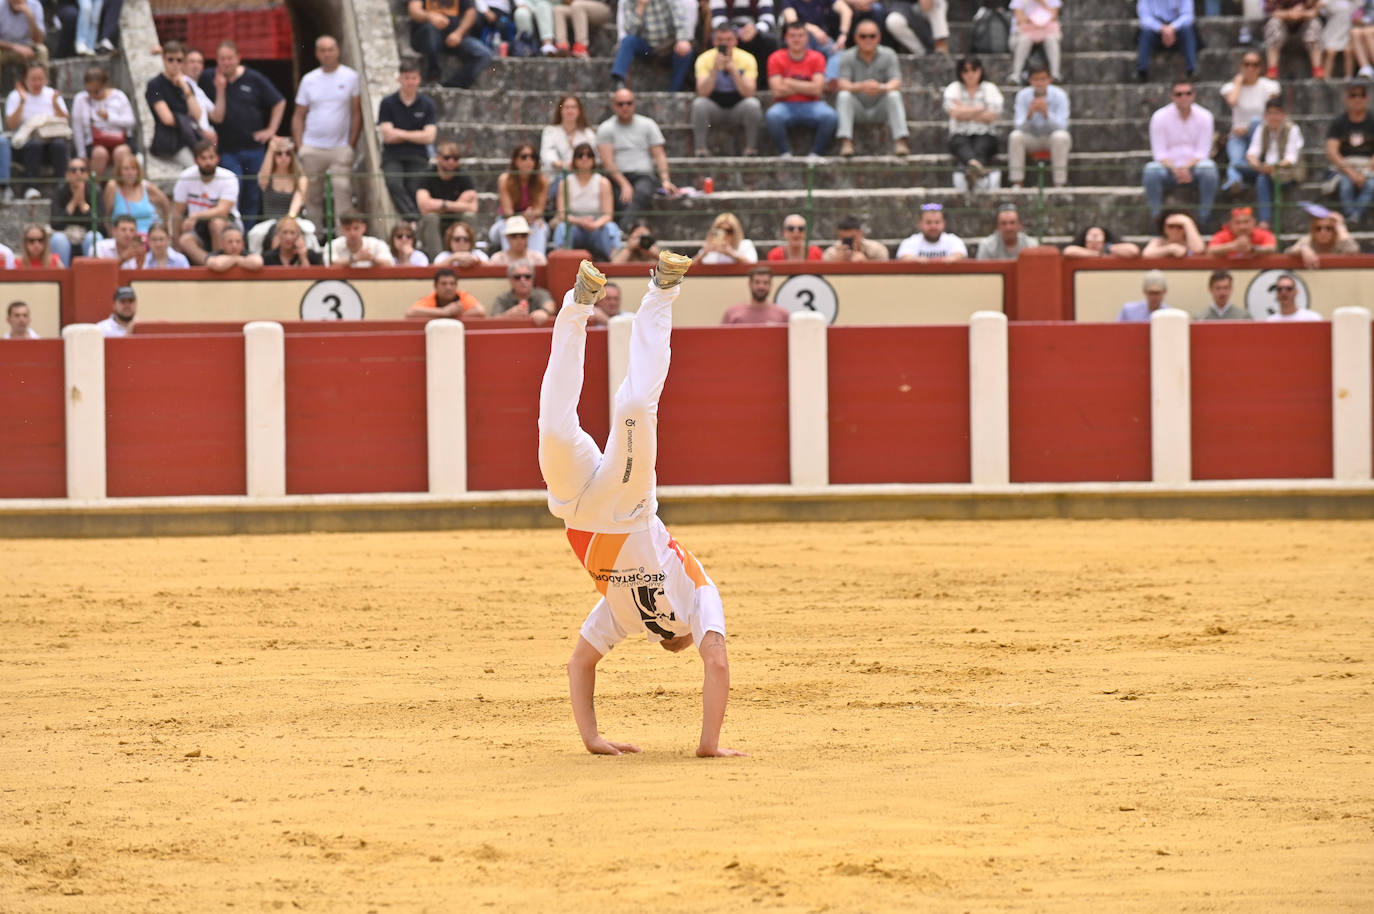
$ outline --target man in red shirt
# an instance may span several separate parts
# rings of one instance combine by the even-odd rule
[[[817,245],[806,245],[806,234],[807,224],[805,218],[799,214],[793,213],[785,216],[783,224],[784,244],[773,248],[767,255],[767,261],[793,261],[822,260],[822,251]]]
[[[787,309],[768,301],[772,288],[773,275],[769,267],[760,264],[753,267],[748,274],[750,300],[730,307],[723,315],[722,324],[766,324],[787,323],[791,314]]]
[[[1229,221],[1213,236],[1207,249],[1207,254],[1214,256],[1240,257],[1271,253],[1277,250],[1277,240],[1273,233],[1266,229],[1257,226],[1253,210],[1249,207],[1240,207],[1231,210]]]
[[[838,127],[838,116],[835,110],[821,98],[824,92],[826,59],[822,54],[808,47],[809,38],[805,24],[794,19],[785,26],[784,37],[786,47],[771,54],[767,62],[769,85],[774,101],[765,116],[766,125],[775,147],[783,158],[792,156],[787,134],[788,128],[797,124],[815,126],[816,135],[810,157],[822,157]]]

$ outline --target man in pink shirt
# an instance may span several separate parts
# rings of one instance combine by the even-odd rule
[[[1196,183],[1199,197],[1198,224],[1203,226],[1209,218],[1218,187],[1218,173],[1216,163],[1210,158],[1213,141],[1214,117],[1208,110],[1194,103],[1195,92],[1191,82],[1181,81],[1173,84],[1172,103],[1155,111],[1150,120],[1149,134],[1153,161],[1146,164],[1143,171],[1143,183],[1152,219],[1157,221],[1162,210],[1163,194],[1178,185]]]
[[[770,268],[765,265],[757,265],[750,270],[748,277],[750,300],[733,306],[727,309],[722,318],[722,324],[756,324],[787,323],[791,314],[788,310],[768,300],[772,289],[773,275]]]

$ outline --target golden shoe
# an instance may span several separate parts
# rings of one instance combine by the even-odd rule
[[[661,288],[669,288],[680,283],[692,264],[691,258],[664,249],[660,254],[657,267],[654,276],[655,283]]]
[[[593,304],[604,296],[604,287],[608,278],[588,260],[581,260],[575,286],[573,292],[574,301],[580,304],[588,305]]]

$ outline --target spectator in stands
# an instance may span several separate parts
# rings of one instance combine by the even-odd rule
[[[1050,152],[1052,182],[1057,189],[1067,185],[1067,169],[1072,142],[1068,127],[1070,115],[1070,100],[1063,88],[1051,85],[1052,75],[1046,67],[1038,64],[1032,67],[1029,78],[1030,85],[1018,91],[1014,101],[1013,129],[1009,137],[1008,150],[1009,178],[1015,188],[1024,185],[1026,152]]]
[[[659,249],[651,226],[643,220],[638,220],[632,226],[623,246],[612,253],[612,262],[623,263],[656,263],[659,256]]]
[[[221,248],[208,256],[205,266],[213,272],[224,272],[236,267],[252,272],[260,270],[265,263],[260,255],[249,253],[246,248],[246,241],[243,231],[235,226],[228,226],[221,233]]]
[[[137,156],[131,153],[125,153],[117,158],[114,167],[114,177],[106,183],[101,199],[102,211],[110,218],[123,214],[133,216],[140,234],[145,233],[156,222],[166,223],[170,215],[171,205],[165,194],[152,182],[146,180]]]
[[[1318,269],[1322,266],[1321,257],[1360,253],[1359,245],[1350,235],[1341,214],[1318,204],[1303,203],[1299,204],[1310,216],[1308,232],[1287,249],[1284,253],[1300,255],[1306,269]]]
[[[431,319],[443,317],[452,318],[470,317],[475,318],[486,317],[486,311],[482,304],[471,294],[458,288],[459,279],[456,272],[451,268],[436,269],[433,281],[434,288],[433,292],[412,304],[405,314],[406,318],[418,318]]]
[[[216,147],[209,141],[203,140],[194,148],[195,165],[182,171],[174,187],[172,229],[180,249],[194,265],[203,265],[209,251],[219,250],[222,246],[220,235],[229,226],[241,227],[237,203],[240,185],[236,176],[227,169],[220,167]]]
[[[599,125],[596,134],[599,154],[604,172],[618,187],[619,221],[621,225],[632,224],[648,206],[655,192],[661,190],[672,197],[678,190],[671,181],[663,134],[653,119],[635,113],[635,96],[631,90],[621,87],[612,94],[614,114]]]
[[[1277,250],[1277,240],[1271,232],[1257,225],[1254,212],[1250,207],[1238,207],[1231,210],[1229,221],[1211,238],[1207,251],[1210,256],[1243,257],[1273,252]]]
[[[428,145],[435,141],[437,130],[437,108],[432,99],[419,94],[420,76],[419,69],[414,63],[404,62],[399,67],[398,92],[384,98],[379,105],[378,126],[383,145],[382,166],[389,195],[401,218],[416,222],[420,218],[416,203],[416,193],[426,172],[429,156]]]
[[[1062,250],[1063,257],[1078,258],[1090,258],[1113,257],[1131,258],[1140,256],[1141,250],[1135,243],[1122,242],[1108,227],[1093,225],[1080,230],[1072,242]]]
[[[401,266],[428,266],[430,261],[427,255],[422,251],[416,248],[416,239],[415,230],[407,223],[400,223],[392,228],[390,235],[390,250],[396,265]]]
[[[1274,293],[1279,312],[1269,314],[1266,322],[1322,322],[1321,314],[1299,305],[1297,281],[1291,273],[1282,273],[1269,288],[1270,292]]]
[[[491,306],[490,317],[530,317],[536,326],[542,326],[554,318],[555,304],[549,291],[533,286],[534,266],[527,262],[515,262],[508,266],[509,289],[498,296]]]
[[[785,48],[775,52],[768,58],[767,69],[773,102],[766,114],[767,127],[775,148],[781,157],[790,157],[792,153],[787,133],[792,125],[805,125],[815,128],[816,133],[810,155],[814,158],[824,155],[838,126],[838,116],[834,109],[822,99],[826,81],[826,62],[824,56],[808,47],[808,32],[801,22],[788,22],[784,28]]]
[[[208,77],[204,76],[205,67],[205,56],[198,48],[184,48],[184,59],[181,66],[182,72],[192,81],[192,90],[201,112],[196,122],[204,138],[217,141],[217,134],[209,118],[214,102],[201,84],[204,77],[204,83],[213,93],[213,71]]]
[[[1004,259],[1015,259],[1023,249],[1038,247],[1039,242],[1025,233],[1019,212],[1014,203],[1003,203],[997,207],[995,232],[980,240],[975,258],[981,260]]]
[[[171,248],[171,235],[165,224],[155,222],[149,229],[146,236],[148,249],[141,266],[145,269],[172,269],[189,268],[189,261],[183,254]]]
[[[594,307],[593,312],[589,320],[589,326],[606,326],[611,318],[621,313],[621,290],[616,283],[608,281],[603,288],[604,294],[602,298]]]
[[[40,225],[31,223],[25,225],[22,234],[23,242],[21,252],[14,258],[13,269],[23,269],[62,268],[64,264],[59,256],[50,249],[48,230]]]
[[[293,141],[289,137],[273,136],[268,145],[269,154],[263,159],[255,179],[260,193],[262,220],[253,226],[247,237],[249,251],[258,252],[271,245],[269,240],[278,220],[286,215],[301,221],[300,215],[308,195],[310,182],[303,172]],[[304,230],[313,234],[316,226],[307,221],[302,221]]]
[[[498,205],[498,217],[489,231],[489,239],[492,244],[503,248],[507,246],[504,240],[505,220],[514,215],[522,215],[529,229],[529,247],[541,253],[546,253],[549,229],[543,215],[548,205],[548,180],[538,167],[537,152],[533,144],[521,142],[512,152],[508,169],[499,176],[497,185]]]
[[[721,323],[725,325],[738,324],[786,324],[790,317],[790,311],[770,301],[773,279],[773,273],[768,266],[760,264],[753,267],[747,274],[749,297],[746,301],[729,307],[724,312]]]
[[[839,155],[854,156],[853,128],[854,122],[887,122],[893,143],[893,154],[902,157],[910,154],[906,113],[901,91],[901,73],[896,53],[892,49],[880,46],[881,33],[876,22],[863,22],[855,30],[856,46],[843,52],[838,69],[836,107],[838,119],[837,137],[840,141]]]
[[[726,212],[718,215],[714,220],[694,259],[695,262],[707,264],[727,264],[754,263],[758,261],[757,251],[753,243],[745,237],[742,225],[734,213]]]
[[[663,49],[670,49],[672,58],[669,91],[678,92],[686,87],[694,59],[692,42],[695,25],[696,2],[681,3],[676,0],[624,0],[617,7],[617,26],[619,40],[611,70],[613,84],[617,90],[626,87],[630,65],[635,58],[653,56]]]
[[[926,9],[935,5],[933,0],[887,0],[881,5],[888,11],[883,21],[883,27],[890,45],[895,49],[920,58],[937,47],[932,24]],[[940,0],[941,7],[945,5],[944,0]],[[947,21],[944,26],[947,35]]]
[[[320,66],[302,77],[296,93],[291,129],[301,168],[309,183],[305,206],[313,221],[322,228],[326,226],[325,177],[328,173],[334,215],[353,210],[353,193],[351,179],[357,141],[361,133],[362,119],[359,77],[356,70],[341,64],[338,41],[330,35],[321,35],[315,42],[315,55]]]
[[[1014,15],[1013,28],[1010,38],[1012,58],[1009,80],[1014,84],[1020,84],[1027,59],[1033,47],[1040,44],[1045,55],[1052,78],[1057,81],[1061,79],[1061,29],[1059,19],[1061,0],[1012,0],[1008,7]]]
[[[1247,151],[1247,161],[1256,175],[1256,186],[1260,226],[1269,229],[1273,220],[1273,204],[1276,185],[1293,188],[1303,179],[1305,172],[1302,166],[1301,153],[1304,141],[1301,131],[1286,115],[1282,98],[1274,97],[1266,103],[1263,127],[1255,132]]]
[[[1143,183],[1152,219],[1161,214],[1164,191],[1178,185],[1196,182],[1199,197],[1198,224],[1207,224],[1217,191],[1218,177],[1216,165],[1210,157],[1213,140],[1214,118],[1210,111],[1194,102],[1194,88],[1190,82],[1180,81],[1174,84],[1172,91],[1173,101],[1155,111],[1151,117],[1149,129],[1152,158],[1143,168]]]
[[[277,222],[270,247],[262,254],[262,261],[264,266],[291,266],[298,267],[323,265],[323,257],[320,252],[309,249],[306,234],[300,222],[293,217],[283,216]]]
[[[1206,243],[1192,218],[1181,212],[1172,210],[1164,213],[1158,220],[1159,234],[1148,242],[1142,254],[1145,258],[1198,256],[1205,251]]]
[[[1247,164],[1247,152],[1263,115],[1266,102],[1279,94],[1281,86],[1274,80],[1262,75],[1263,59],[1257,50],[1248,50],[1241,56],[1239,73],[1221,87],[1221,96],[1231,110],[1231,127],[1225,143],[1228,164],[1226,180],[1221,189],[1223,193],[1231,193],[1239,189],[1243,182],[1254,177]]]
[[[1124,304],[1119,313],[1118,322],[1142,322],[1149,321],[1152,314],[1161,308],[1170,307],[1164,301],[1167,290],[1167,281],[1164,273],[1159,270],[1150,270],[1143,276],[1142,289],[1146,298]]]
[[[437,251],[441,245],[441,238],[449,226],[460,221],[473,222],[479,207],[476,185],[469,176],[459,171],[461,159],[458,144],[449,138],[438,143],[435,169],[426,175],[414,195],[419,214],[419,243],[426,251]]]
[[[782,0],[778,6],[781,11],[779,16],[784,33],[787,23],[801,22],[808,32],[808,47],[819,52],[829,61],[839,54],[847,40],[847,34],[841,41],[838,29],[838,16],[834,9],[834,0]]]
[[[115,290],[112,314],[96,324],[106,338],[117,338],[129,335],[133,330],[136,318],[137,306],[136,294],[131,286],[120,286]]]
[[[149,80],[145,92],[145,98],[155,117],[154,135],[149,150],[156,157],[170,160],[184,168],[194,166],[193,148],[202,138],[200,122],[209,115],[201,107],[194,81],[182,71],[186,55],[183,47],[178,41],[167,41],[162,48],[163,72]]]
[[[93,251],[94,258],[116,260],[123,269],[136,269],[142,264],[147,250],[146,244],[138,232],[136,223],[132,215],[122,214],[113,218],[111,238],[103,238],[96,242]]]
[[[1162,48],[1171,49],[1181,47],[1184,57],[1185,74],[1190,81],[1197,67],[1198,38],[1194,18],[1194,5],[1192,0],[1137,0],[1138,35],[1137,62],[1137,79],[1142,82],[1147,80],[1153,54]]]
[[[326,261],[328,265],[364,268],[395,265],[387,243],[367,234],[367,218],[359,213],[349,213],[341,216],[342,234],[331,242],[326,253]]]
[[[89,67],[84,76],[84,90],[74,97],[71,111],[72,117],[73,143],[77,154],[88,156],[89,166],[96,177],[105,177],[112,160],[132,153],[131,140],[134,134],[136,119],[130,100],[122,91],[110,86],[107,72],[100,66]]]
[[[493,264],[506,266],[519,263],[526,263],[532,266],[541,267],[547,265],[547,259],[543,253],[532,249],[529,245],[530,232],[523,216],[515,215],[506,220],[505,233],[508,244],[507,248],[492,255],[489,262]]]
[[[46,66],[50,56],[45,41],[44,10],[39,0],[6,0],[0,7],[0,68],[17,64],[27,66],[33,62]]]
[[[433,260],[434,265],[448,264],[465,269],[488,262],[488,255],[476,247],[475,230],[470,226],[461,222],[455,222],[445,231],[444,248]]]
[[[1361,79],[1374,78],[1374,0],[1363,0],[1358,9],[1351,30],[1351,42],[1350,46],[1359,67],[1357,77]]]
[[[30,327],[31,318],[29,305],[22,301],[11,301],[7,308],[7,329],[1,338],[14,340],[33,339],[40,338],[39,334]]]
[[[712,126],[729,128],[730,132],[742,129],[744,140],[743,154],[749,156],[757,154],[759,128],[763,118],[763,110],[757,95],[758,63],[753,55],[737,46],[738,38],[730,23],[720,23],[714,29],[714,46],[698,56],[695,66],[696,94],[690,109],[695,154],[702,157],[710,155],[708,132]]]
[[[773,0],[709,0],[711,28],[716,32],[716,43],[719,48],[719,33],[721,29],[731,29],[737,34],[739,48],[757,61],[766,59],[779,48]]]
[[[1336,54],[1345,53],[1345,78],[1350,79],[1353,71],[1351,41],[1353,16],[1355,4],[1354,0],[1320,0],[1321,14],[1324,20],[1321,36],[1321,47],[1323,52],[1322,73],[1334,77]]]
[[[1193,319],[1198,321],[1213,320],[1252,320],[1247,308],[1232,301],[1233,287],[1233,278],[1227,270],[1216,270],[1210,274],[1208,285],[1211,302],[1206,309],[1194,315]]]
[[[53,230],[51,241],[52,248],[62,259],[64,266],[69,266],[74,247],[88,257],[98,236],[93,227],[104,223],[104,212],[96,185],[88,180],[89,172],[86,159],[78,157],[68,160],[64,182],[56,187],[51,204],[49,223]]]
[[[607,261],[620,244],[620,229],[613,220],[614,196],[610,180],[595,171],[596,162],[593,146],[580,142],[573,153],[574,170],[567,178],[557,199],[558,224],[554,232],[554,246],[560,248],[580,248],[588,250],[593,260]]]
[[[851,215],[843,218],[837,225],[837,233],[838,241],[823,252],[822,260],[844,262],[885,261],[889,260],[889,253],[885,245],[873,240],[866,238],[863,223],[858,217]]]
[[[550,181],[551,190],[556,188],[562,172],[572,170],[575,166],[573,155],[575,149],[580,143],[596,146],[596,134],[589,124],[584,107],[577,95],[567,94],[560,98],[554,110],[552,120],[542,129],[539,157],[542,169]],[[594,2],[594,0],[574,0],[574,2]]]
[[[816,245],[807,246],[807,222],[801,214],[791,213],[785,216],[782,224],[784,244],[770,250],[766,259],[770,261],[803,261],[822,260],[823,251]]]
[[[24,73],[24,77],[7,96],[4,112],[4,128],[11,133],[11,142],[14,148],[21,150],[28,187],[25,193],[25,199],[36,199],[43,195],[37,187],[45,154],[51,166],[53,176],[59,178],[64,176],[69,156],[68,140],[72,137],[67,107],[60,94],[47,84],[47,74],[44,65],[30,62]]]
[[[449,53],[458,57],[460,66],[453,76],[443,82],[444,87],[469,89],[491,59],[492,51],[479,39],[474,27],[478,18],[475,0],[408,0],[407,11],[411,24],[410,40],[413,49],[423,56],[426,68],[425,81],[436,82],[442,78],[442,54]]]
[[[14,268],[15,262],[14,252],[6,245],[0,243],[0,269],[8,270]]]
[[[1313,78],[1323,79],[1321,39],[1322,25],[1319,12],[1320,0],[1265,0],[1268,17],[1264,26],[1263,41],[1267,59],[1267,77],[1277,79],[1279,75],[1279,61],[1282,48],[1291,34],[1295,32],[1300,34],[1300,39],[1308,52]]]
[[[265,76],[241,64],[237,45],[231,40],[220,41],[217,51],[217,66],[214,74],[215,102],[210,117],[218,132],[217,148],[223,166],[241,179],[239,210],[250,224],[261,214],[259,189],[256,178],[265,157],[266,142],[278,133],[287,101]]]
[[[600,28],[610,21],[611,11],[609,4],[603,0],[566,0],[553,7],[555,43],[556,52],[578,58],[589,57],[590,27]],[[572,41],[569,46],[569,23],[571,23]]]
[[[972,190],[987,172],[999,148],[995,124],[1004,107],[1003,97],[995,84],[985,79],[982,62],[977,57],[964,57],[957,63],[958,78],[947,86],[943,93],[943,109],[949,116],[949,132],[948,149],[964,172],[968,187]]]
[[[105,0],[99,20],[98,27],[98,39],[94,47],[95,51],[108,53],[116,51],[115,41],[119,36],[123,0]]]
[[[1346,86],[1344,97],[1344,113],[1331,122],[1326,135],[1326,157],[1332,168],[1327,184],[1334,182],[1348,223],[1357,225],[1366,210],[1374,200],[1374,120],[1368,114],[1368,83],[1354,82]]]
[[[945,231],[946,223],[942,205],[938,203],[926,203],[921,206],[921,215],[918,231],[902,241],[897,250],[897,260],[919,260],[927,262],[950,262],[967,259],[967,248],[960,237]]]

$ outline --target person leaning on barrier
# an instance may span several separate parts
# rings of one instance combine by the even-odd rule
[[[249,271],[259,271],[264,265],[263,258],[256,254],[248,253],[243,231],[236,226],[225,227],[221,234],[221,248],[208,256],[205,265],[209,269],[214,272],[224,272],[236,267]]]
[[[852,262],[871,261],[886,261],[891,258],[885,245],[865,237],[865,230],[862,222],[858,217],[850,215],[843,218],[837,225],[837,233],[838,241],[823,252],[822,259],[826,261]]]
[[[181,172],[173,191],[172,229],[181,250],[194,265],[203,265],[208,251],[221,249],[220,234],[229,226],[241,227],[237,205],[240,182],[232,172],[219,166],[219,158],[214,143],[203,139],[194,149],[195,164]]]
[[[801,261],[822,260],[823,252],[817,245],[806,245],[807,220],[799,213],[790,213],[784,217],[782,224],[784,244],[773,248],[765,258],[769,261]]]
[[[1157,270],[1150,270],[1143,276],[1142,289],[1145,296],[1143,300],[1132,301],[1123,305],[1119,313],[1118,322],[1145,322],[1150,320],[1150,316],[1159,309],[1169,307],[1164,301],[1167,290],[1167,282],[1164,272]]]
[[[323,266],[323,257],[320,252],[309,249],[305,233],[300,223],[288,215],[278,220],[276,229],[270,247],[262,253],[263,266]]]
[[[1191,217],[1179,211],[1166,211],[1158,220],[1159,234],[1148,242],[1142,254],[1144,258],[1197,256],[1205,252],[1206,242]]]
[[[1198,321],[1213,320],[1252,320],[1251,315],[1243,305],[1235,303],[1232,298],[1234,287],[1233,278],[1229,271],[1218,270],[1211,273],[1208,282],[1208,288],[1211,301],[1206,309],[1194,315],[1193,319]]]
[[[325,217],[324,175],[328,173],[332,186],[333,211],[336,215],[353,210],[351,175],[362,122],[359,76],[356,71],[340,63],[340,50],[337,40],[329,35],[320,35],[315,42],[315,56],[321,66],[303,75],[297,90],[291,130],[302,170],[309,181],[305,206],[314,221],[323,229]]]
[[[1287,249],[1284,253],[1301,255],[1305,269],[1320,269],[1322,256],[1357,254],[1361,252],[1358,243],[1350,236],[1343,217],[1340,213],[1316,204],[1304,202],[1299,204],[1310,216],[1308,232]]]
[[[1257,225],[1253,210],[1249,207],[1238,207],[1231,210],[1229,221],[1210,239],[1206,253],[1212,256],[1243,257],[1275,252],[1277,248],[1277,240],[1272,232]]]
[[[922,204],[918,231],[902,241],[897,250],[897,260],[920,260],[926,262],[947,262],[967,259],[967,249],[963,240],[956,235],[945,231],[946,223],[942,205],[938,203]]]
[[[1081,229],[1072,242],[1062,250],[1063,257],[1076,258],[1092,258],[1111,257],[1132,258],[1141,256],[1141,250],[1136,244],[1122,241],[1107,227],[1096,225]]]
[[[1014,203],[1003,203],[997,207],[995,232],[980,240],[975,258],[981,260],[1004,259],[1015,259],[1022,250],[1039,246],[1039,242],[1025,233],[1019,212]]]
[[[533,286],[534,266],[527,262],[517,262],[508,265],[509,288],[495,299],[489,312],[492,317],[530,317],[536,326],[541,326],[553,319],[555,307],[553,297],[547,290]]]
[[[326,262],[331,265],[364,268],[395,265],[387,243],[380,239],[367,235],[367,219],[360,213],[348,213],[341,216],[343,234],[333,240],[327,249]]]
[[[433,282],[434,288],[432,293],[415,302],[406,312],[406,318],[478,318],[486,316],[486,311],[482,304],[472,295],[458,288],[458,275],[453,269],[442,268],[435,271]]]

